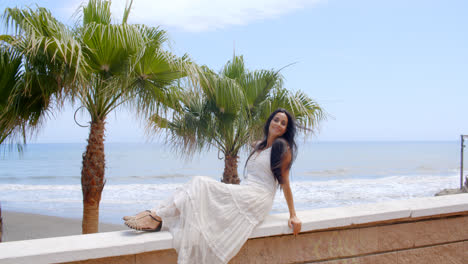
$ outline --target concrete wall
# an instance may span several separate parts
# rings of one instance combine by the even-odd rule
[[[409,200],[338,208],[330,208],[297,212],[303,223],[303,232],[297,237],[292,236],[287,224],[287,214],[271,215],[257,228],[238,254],[229,263],[320,263],[324,264],[365,263],[438,263],[453,263],[468,264],[468,194],[421,198]],[[171,248],[172,238],[168,232],[152,233],[143,233],[131,231],[120,231],[107,233],[0,243],[0,263],[84,263],[88,264],[107,263],[177,263],[177,253]]]

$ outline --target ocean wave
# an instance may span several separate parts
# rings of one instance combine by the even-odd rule
[[[339,168],[337,169],[330,169],[314,171],[307,171],[302,173],[305,175],[324,176],[335,176],[339,175],[340,176],[349,174],[352,171],[348,168]]]
[[[180,178],[184,178],[188,177],[187,175],[178,173],[171,173],[173,174],[154,175],[142,175],[122,176],[108,176],[108,178],[110,178],[113,180],[137,180],[156,179],[167,179]]]
[[[82,177],[78,176],[35,176],[32,175],[28,176],[16,176],[18,177],[10,176],[4,176],[0,177],[1,182],[2,181],[6,181],[29,180],[58,180],[67,179],[65,180],[72,179],[79,179]]]
[[[323,181],[299,181],[291,183],[294,194],[294,198],[298,208],[311,208],[333,207],[365,203],[369,203],[394,200],[408,199],[416,197],[423,197],[432,196],[439,191],[445,188],[458,188],[459,176],[457,175],[442,176],[438,175],[434,176],[420,175],[400,175],[369,179],[338,179]],[[276,212],[287,212],[287,206],[282,195],[277,195],[273,209]]]
[[[421,165],[413,168],[382,168],[376,169],[372,168],[352,167],[330,169],[318,170],[309,170],[302,172],[298,172],[297,175],[301,176],[328,177],[326,178],[339,177],[359,177],[370,178],[414,175],[412,176],[425,175],[450,175],[459,172],[459,169],[439,168],[426,165]]]
[[[81,176],[32,176],[34,175],[26,176],[22,175],[17,177],[11,176],[4,176],[0,177],[0,182],[6,182],[4,183],[14,182],[18,182],[18,181],[31,183],[38,182],[53,182],[51,181],[60,182],[80,182]],[[106,175],[105,178],[116,182],[125,181],[125,182],[130,181],[137,182],[141,181],[150,180],[165,180],[174,179],[191,178],[192,176],[179,173],[171,173],[173,174],[153,175],[134,175],[128,176],[110,175]]]
[[[358,204],[432,196],[437,192],[445,188],[457,188],[459,183],[459,175],[454,174],[449,176],[439,175],[398,175],[376,178],[353,178],[331,179],[319,181],[309,180],[297,180],[292,182],[292,188],[295,202],[296,210],[307,210],[326,207],[335,207]],[[0,184],[0,200],[5,210],[17,210],[38,213],[38,208],[42,208],[39,213],[61,216],[68,215],[81,218],[82,206],[81,184],[54,185]],[[182,187],[184,183],[139,184],[107,184],[103,191],[100,207],[102,219],[109,222],[119,223],[122,215],[130,214],[156,206],[159,202],[168,198],[177,188]],[[282,193],[278,191],[271,213],[279,213],[288,212],[288,208]]]
[[[64,191],[62,190],[69,191],[81,190],[81,185],[77,184],[73,185],[40,185],[20,184],[0,184],[0,191]],[[1,198],[1,193],[0,196]]]
[[[427,195],[444,188],[455,187],[459,181],[459,176],[455,174],[448,176],[406,175],[389,176],[378,178],[355,178],[331,179],[324,181],[303,180],[291,182],[294,190],[295,200],[300,201],[311,201],[328,199],[332,197],[336,200],[350,201],[357,200],[379,200],[385,197],[391,198],[400,197],[406,197],[409,195]],[[139,203],[139,201],[149,201],[163,199],[168,196],[179,187],[182,187],[183,183],[162,183],[158,184],[146,184],[106,185],[103,192],[102,201],[112,203]],[[81,184],[57,185],[38,185],[16,184],[0,184],[0,200],[5,201],[7,198],[11,200],[34,196],[37,202],[49,202],[54,201],[59,202],[61,198],[64,202],[72,196],[81,197]]]

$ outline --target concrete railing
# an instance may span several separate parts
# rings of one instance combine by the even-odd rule
[[[231,263],[292,263],[301,262],[329,264],[348,263],[453,263],[468,264],[468,193],[455,195],[440,196],[336,208],[329,208],[297,212],[303,223],[302,233],[296,237],[292,236],[287,224],[288,214],[271,215],[257,228]],[[0,243],[0,263],[147,263],[175,263],[178,257],[172,246],[172,236],[169,232],[149,233],[129,231],[123,231]]]

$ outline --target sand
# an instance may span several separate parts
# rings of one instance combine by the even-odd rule
[[[3,225],[2,243],[3,242],[34,239],[43,238],[62,236],[77,235],[81,234],[81,219],[76,219],[51,216],[36,214],[2,211]],[[122,230],[126,230],[128,228],[123,225],[100,223],[99,228],[99,232],[106,232]]]

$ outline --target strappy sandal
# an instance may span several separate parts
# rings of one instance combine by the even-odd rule
[[[124,216],[122,219],[125,221],[131,220],[136,218],[136,216]],[[147,212],[151,213],[151,210],[144,210]]]
[[[136,230],[141,231],[145,231],[156,232],[161,230],[162,225],[162,221],[159,220],[150,214],[137,218],[135,216],[135,218],[125,221],[125,225],[130,228]],[[159,223],[159,225],[155,228],[144,228],[139,226],[138,220],[148,216],[150,217],[155,221]]]

